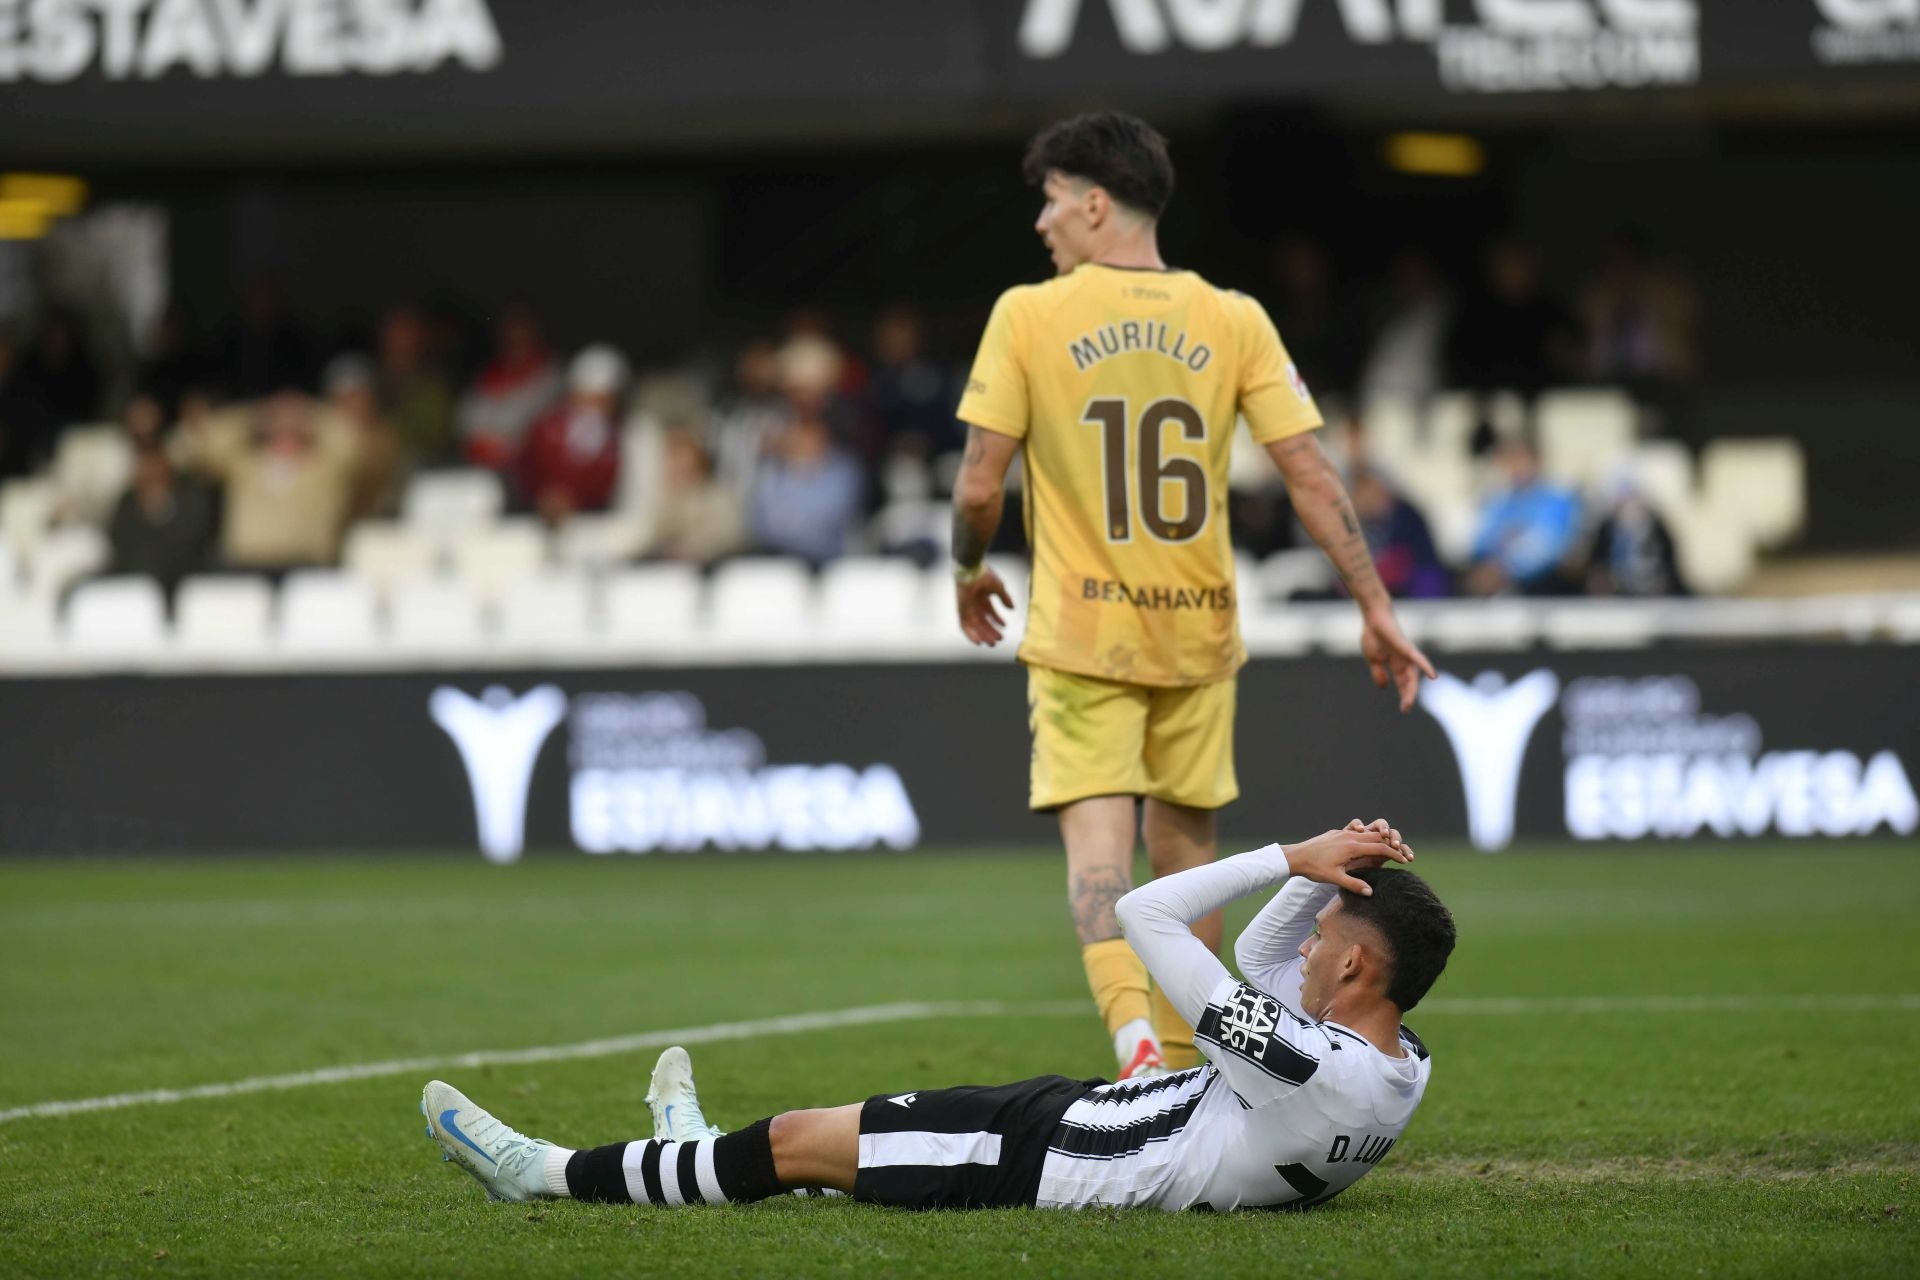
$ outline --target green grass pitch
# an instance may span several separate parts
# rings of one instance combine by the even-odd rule
[[[1809,844],[1524,850],[1495,857],[1427,847],[1419,864],[1455,909],[1462,937],[1451,970],[1412,1022],[1435,1054],[1425,1107],[1382,1167],[1334,1203],[1305,1215],[1166,1215],[1150,1212],[912,1214],[837,1201],[671,1210],[569,1204],[494,1206],[424,1138],[416,1104],[425,1073],[0,1123],[0,1275],[1362,1276],[1614,1275],[1855,1276],[1920,1274],[1914,1183],[1920,1161],[1920,847]],[[1025,1005],[1085,999],[1056,855],[951,851],[883,857],[536,857],[507,870],[471,858],[29,863],[0,867],[0,1108],[417,1056],[567,1044],[609,1036],[894,1001],[1001,1000]],[[709,1116],[732,1127],[786,1107],[852,1101],[876,1092],[1111,1069],[1094,1017],[1030,1010],[1009,1016],[921,1020],[719,1042],[693,1048]],[[649,1052],[444,1071],[447,1077],[522,1129],[577,1146],[646,1135]]]

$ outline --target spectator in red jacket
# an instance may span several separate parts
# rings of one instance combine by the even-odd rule
[[[613,495],[619,471],[620,436],[619,405],[629,372],[624,356],[609,346],[597,345],[580,352],[569,367],[567,399],[541,417],[530,430],[520,452],[518,470],[522,495],[548,524],[558,526],[577,511],[606,509]]]

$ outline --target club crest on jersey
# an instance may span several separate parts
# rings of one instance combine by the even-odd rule
[[[1294,363],[1289,361],[1287,368],[1287,374],[1289,382],[1299,399],[1304,402],[1311,402],[1311,395],[1309,389],[1303,377]]]
[[[1243,984],[1227,999],[1222,1008],[1218,1038],[1224,1046],[1254,1057],[1265,1057],[1269,1040],[1276,1028],[1281,1014],[1279,1002]]]

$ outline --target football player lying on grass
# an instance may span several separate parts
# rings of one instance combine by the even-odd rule
[[[1357,822],[1287,848],[1276,845],[1179,872],[1132,890],[1117,906],[1126,937],[1195,1033],[1208,1062],[1192,1069],[1118,1084],[1051,1076],[995,1087],[969,1086],[877,1096],[837,1108],[789,1111],[725,1135],[702,1117],[685,1049],[666,1049],[652,1077],[653,1138],[577,1150],[521,1135],[442,1081],[429,1082],[421,1098],[430,1136],[498,1200],[561,1198],[667,1205],[754,1201],[785,1193],[846,1193],[862,1201],[921,1208],[1148,1206],[1171,1210],[1304,1207],[1337,1195],[1378,1162],[1402,1134],[1429,1080],[1428,1053],[1401,1020],[1440,975],[1456,938],[1451,915],[1420,877],[1384,864],[1410,862],[1414,852],[1385,821]],[[1190,924],[1232,900],[1285,882],[1236,941],[1241,982],[1191,933]]]

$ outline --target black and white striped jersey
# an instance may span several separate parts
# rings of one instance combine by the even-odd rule
[[[1389,1057],[1353,1031],[1302,1015],[1299,947],[1334,890],[1299,879],[1287,885],[1251,923],[1235,947],[1246,981],[1235,978],[1186,926],[1226,902],[1278,882],[1289,874],[1283,850],[1271,846],[1145,885],[1123,900],[1121,916],[1129,940],[1179,1011],[1193,1023],[1206,1065],[1170,1076],[1104,1086],[1069,1106],[1045,1158],[1037,1202],[1040,1206],[1141,1205],[1173,1209],[1295,1206],[1326,1200],[1353,1183],[1394,1146],[1422,1096],[1430,1072],[1427,1051],[1410,1031],[1402,1031],[1403,1056]]]

